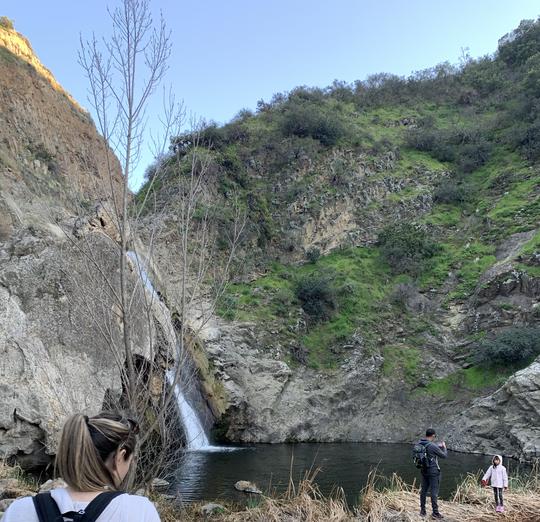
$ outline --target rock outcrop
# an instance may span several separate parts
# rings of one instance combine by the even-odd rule
[[[97,324],[101,320],[111,336],[120,338],[122,330],[122,319],[115,320],[114,304],[104,287],[106,277],[113,286],[117,284],[118,248],[113,220],[105,210],[110,202],[110,176],[114,187],[121,186],[120,166],[97,132],[89,117],[59,86],[33,53],[27,41],[17,33],[0,27],[0,395],[0,457],[15,456],[27,469],[46,464],[54,451],[58,430],[65,416],[78,411],[95,412],[102,408],[105,394],[121,393],[120,368]],[[154,332],[145,322],[138,322],[134,335],[136,352],[145,355]],[[134,271],[129,284],[137,284],[138,276]],[[107,167],[106,154],[112,161],[112,172]]]
[[[540,361],[536,360],[533,364],[515,374],[499,389],[489,396],[474,400],[471,406],[448,422],[447,428],[449,435],[448,439],[452,447],[461,451],[495,454],[501,453],[529,460],[540,457],[540,436],[539,432],[540,420]]]

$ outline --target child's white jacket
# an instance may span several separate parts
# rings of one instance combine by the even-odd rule
[[[491,487],[500,488],[508,487],[508,478],[506,468],[502,464],[502,457],[498,455],[496,456],[499,458],[500,464],[496,466],[491,465],[482,479],[482,480],[486,481],[490,480]]]

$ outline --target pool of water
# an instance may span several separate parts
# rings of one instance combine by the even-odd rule
[[[328,494],[336,487],[343,488],[349,503],[354,505],[360,491],[366,483],[369,471],[377,467],[380,474],[390,477],[394,472],[410,484],[419,479],[419,472],[412,463],[412,446],[404,444],[368,443],[339,443],[326,444],[304,443],[298,444],[257,445],[242,447],[234,451],[188,452],[176,475],[175,491],[183,501],[214,500],[222,499],[245,502],[247,496],[234,490],[234,483],[240,479],[255,482],[264,492],[284,492],[291,476],[296,483],[310,470],[320,469],[315,480],[323,493]],[[449,458],[440,461],[442,476],[440,493],[442,498],[448,498],[461,478],[469,472],[475,473],[480,470],[485,470],[490,464],[492,457],[449,452]]]

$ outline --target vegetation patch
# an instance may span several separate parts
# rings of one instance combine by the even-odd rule
[[[402,345],[393,345],[389,346],[385,346],[383,350],[384,361],[383,366],[383,374],[388,377],[396,376],[396,372],[400,372],[408,383],[414,384],[418,377],[421,364],[421,354],[420,350],[414,347]]]
[[[503,384],[506,380],[515,370],[503,367],[485,369],[485,367],[474,366],[469,368],[460,370],[443,378],[435,379],[428,383],[426,387],[421,389],[421,393],[426,393],[444,398],[451,399],[464,393],[476,394],[478,391],[497,387]]]
[[[514,327],[500,333],[495,337],[491,339],[487,338],[481,341],[475,346],[476,350],[473,356],[474,361],[478,364],[482,364],[489,367],[496,367],[506,365],[513,367],[521,367],[529,362],[540,353],[540,328],[528,327]]]
[[[377,248],[360,247],[336,252],[300,266],[286,266],[276,263],[272,265],[268,274],[248,284],[234,284],[229,286],[218,310],[222,316],[238,320],[259,322],[276,325],[279,329],[281,339],[285,341],[297,340],[307,351],[307,363],[312,367],[322,369],[335,367],[344,351],[340,347],[359,328],[367,345],[373,345],[385,300],[397,279],[390,274],[385,264],[381,262],[380,254]],[[302,315],[308,318],[307,331],[293,331]],[[316,320],[309,321],[311,312]]]
[[[439,248],[426,229],[420,225],[408,223],[401,223],[389,226],[382,230],[378,237],[378,242],[380,246],[382,256],[396,274],[403,273],[407,273],[411,275],[418,275],[422,270],[425,265],[427,260],[433,257]]]

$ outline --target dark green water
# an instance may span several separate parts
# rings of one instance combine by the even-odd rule
[[[185,501],[226,499],[245,502],[247,496],[234,490],[234,483],[239,480],[248,480],[254,482],[264,491],[282,492],[286,489],[291,471],[296,483],[311,469],[320,468],[316,481],[323,493],[328,494],[337,486],[343,488],[350,504],[354,504],[366,482],[370,470],[377,467],[381,475],[390,476],[395,472],[408,483],[418,482],[419,473],[412,463],[411,446],[403,444],[362,443],[315,444],[297,444],[256,445],[229,452],[193,452],[186,455],[184,462],[178,471],[176,487],[181,499]],[[449,458],[440,461],[442,471],[441,498],[448,498],[461,478],[469,472],[475,473],[479,470],[485,470],[490,465],[491,457],[449,452]]]

